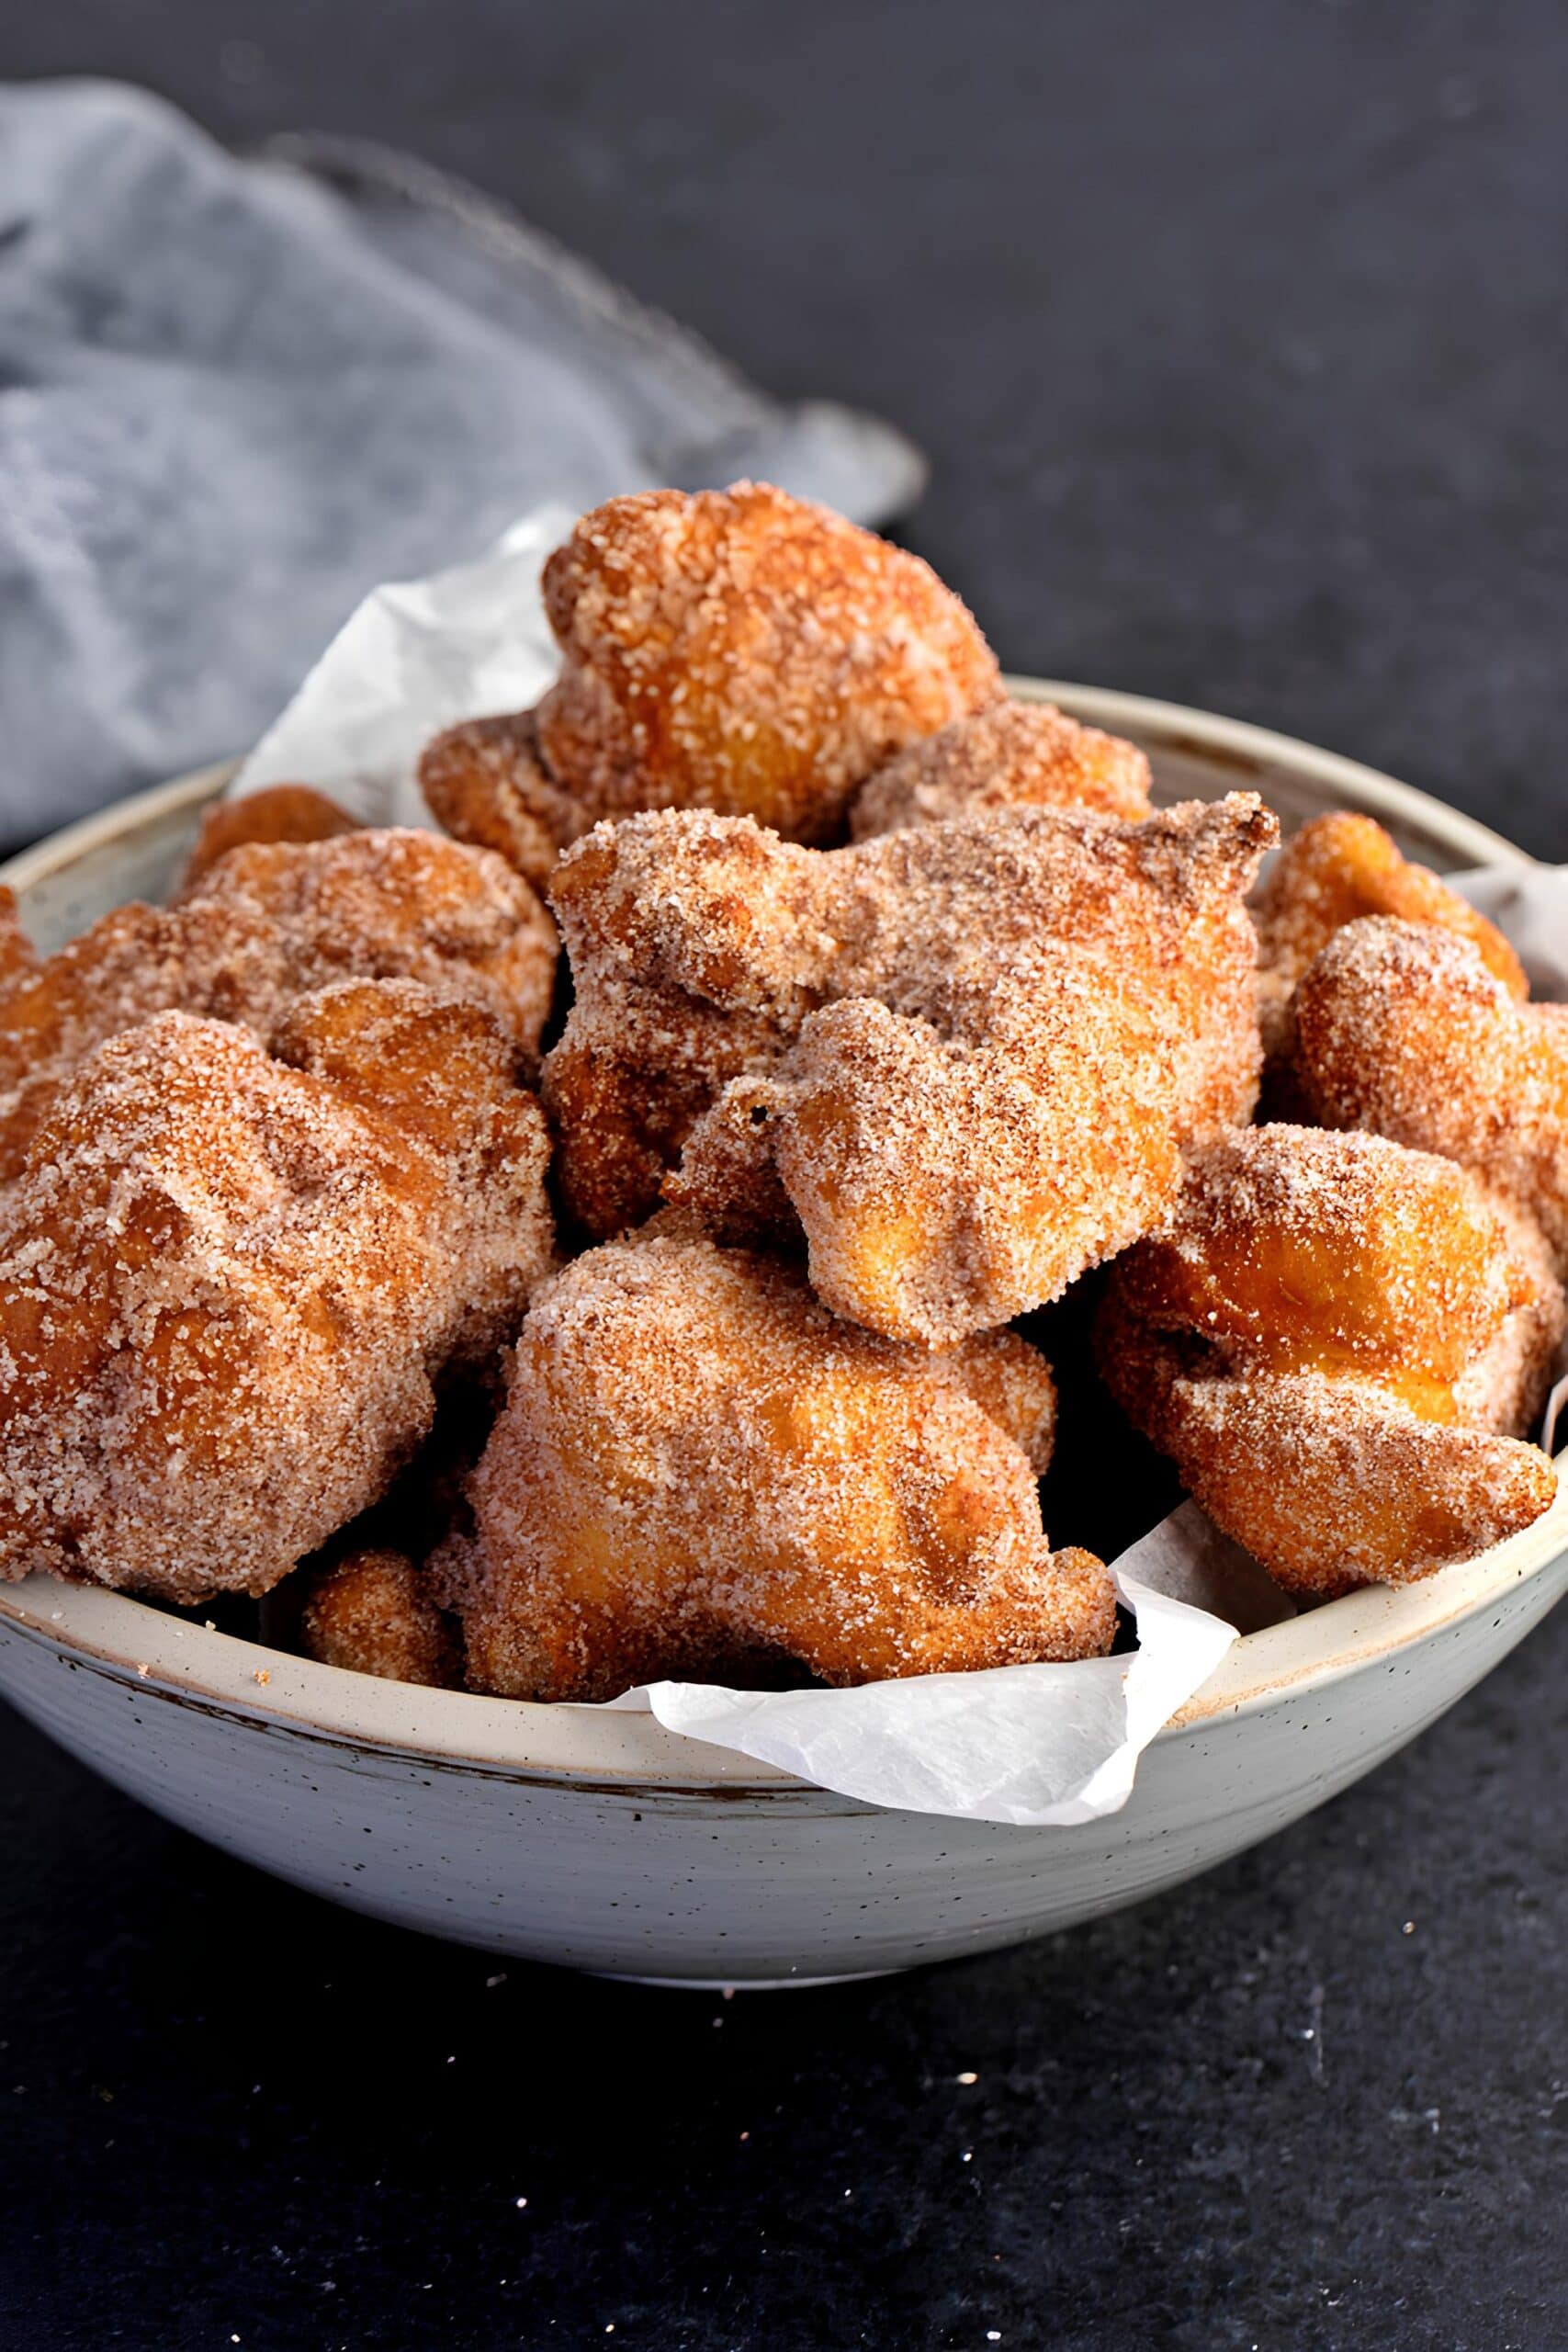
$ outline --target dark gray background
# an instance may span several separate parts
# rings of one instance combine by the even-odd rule
[[[401,1938],[276,1888],[165,1830],[13,1724],[5,1733],[0,2087],[6,2115],[0,2333],[28,2347],[589,2346],[736,2352],[1032,2345],[1081,2352],[1560,2349],[1568,2339],[1564,1615],[1413,1750],[1302,1827],[1179,1894],[1034,1951],[863,1988],[725,2003],[568,1979]],[[1279,725],[1393,769],[1559,857],[1568,854],[1560,746],[1568,529],[1564,468],[1568,14],[1547,0],[1379,6],[1373,0],[1082,0],[1080,5],[519,2],[53,0],[0,33],[0,70],[140,77],[241,142],[294,126],[372,134],[472,177],[704,332],[771,390],[854,399],[907,424],[935,460],[933,491],[908,534],[971,599],[1009,664],[1168,695]]]

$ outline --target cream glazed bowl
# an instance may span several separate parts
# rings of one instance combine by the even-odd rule
[[[1532,1528],[1477,1559],[1404,1589],[1366,1589],[1241,1639],[1200,1694],[1149,1746],[1124,1810],[1085,1826],[1023,1829],[877,1809],[666,1730],[649,1715],[529,1704],[384,1682],[264,1648],[114,1592],[37,1577],[0,1589],[0,1692],[66,1748],[175,1823],[304,1888],[403,1925],[514,1955],[672,1983],[795,1984],[915,1966],[1037,1937],[1153,1894],[1264,1838],[1357,1780],[1432,1723],[1531,1630],[1568,1585],[1568,1498]],[[1367,769],[1265,730],[1133,696],[1032,682],[1013,686],[1142,743],[1164,800],[1257,787],[1290,826],[1333,805],[1373,813],[1408,851],[1438,868],[1529,860],[1481,825]],[[164,786],[56,836],[3,868],[40,944],[54,946],[127,897],[164,894],[226,769]]]

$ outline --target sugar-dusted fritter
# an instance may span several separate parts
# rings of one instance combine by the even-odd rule
[[[445,998],[483,1005],[525,1056],[536,1052],[550,1007],[559,941],[539,898],[500,859],[416,828],[364,829],[310,845],[254,842],[231,850],[187,904],[216,905],[276,925],[287,961],[292,993],[349,977],[414,978]]]
[[[1112,1640],[1116,1607],[1109,1572],[1083,1551],[1052,1552],[1042,1529],[1035,1475],[1053,1404],[1045,1363],[1010,1335],[983,1339],[946,1357],[903,1347],[835,1320],[788,1268],[667,1223],[666,1229],[595,1249],[568,1266],[536,1295],[517,1347],[507,1403],[468,1489],[474,1532],[455,1539],[434,1564],[440,1596],[461,1614],[470,1686],[535,1700],[604,1700],[645,1679],[742,1674],[791,1659],[831,1684],[1101,1654]]]
[[[856,796],[850,811],[851,833],[857,841],[913,825],[1016,806],[1091,809],[1132,822],[1151,814],[1149,761],[1135,745],[1071,718],[1055,707],[1008,698],[953,721],[939,732],[908,747],[870,777]]]
[[[554,783],[545,768],[538,749],[535,710],[474,718],[442,731],[425,748],[419,762],[419,786],[434,820],[457,841],[498,854],[536,888],[543,888],[562,848],[586,829],[588,819],[578,798]]]
[[[614,499],[585,515],[544,569],[545,608],[563,655],[560,674],[534,712],[477,721],[439,737],[423,759],[420,781],[436,819],[461,838],[503,851],[531,880],[543,880],[559,851],[600,819],[651,808],[694,807],[750,816],[789,838],[816,843],[838,837],[854,788],[900,748],[995,698],[1001,691],[998,666],[970,614],[924,562],[826,509],[764,484],[739,482],[724,492],[655,491]]]
[[[382,1547],[367,1547],[352,1553],[312,1577],[299,1619],[299,1645],[305,1655],[320,1662],[388,1679],[432,1687],[458,1688],[464,1680],[461,1640],[454,1620],[435,1603],[425,1574],[402,1554]]]
[[[1213,1519],[1292,1590],[1327,1596],[1367,1581],[1407,1582],[1475,1553],[1528,1525],[1553,1500],[1556,1474],[1538,1447],[1519,1442],[1539,1413],[1564,1328],[1564,1298],[1538,1231],[1461,1167],[1377,1136],[1271,1125],[1240,1133],[1199,1154],[1169,1218],[1113,1268],[1097,1340],[1103,1376],[1131,1419],[1176,1461],[1185,1483]]]
[[[136,902],[114,910],[54,956],[0,977],[0,1180],[14,1174],[40,1120],[81,1058],[105,1039],[167,1008],[243,1024],[263,1037],[298,995],[349,977],[415,978],[443,998],[478,1003],[498,1019],[524,1057],[536,1051],[549,1006],[558,940],[549,916],[527,886],[499,859],[415,830],[361,831],[317,843],[235,846],[179,906],[164,910]]]
[[[299,845],[331,839],[359,830],[356,820],[324,794],[304,785],[276,785],[234,798],[213,801],[204,813],[197,841],[189,855],[181,884],[181,895],[188,895],[223,857],[235,848],[256,843]]]
[[[665,1189],[727,1238],[806,1236],[814,1286],[834,1311],[890,1335],[937,1346],[1015,1317],[1148,1229],[1177,1189],[1183,1150],[1250,1114],[1258,1069],[1251,928],[1242,901],[1275,825],[1255,796],[1188,805],[1133,827],[1089,813],[1022,808],[916,828],[827,854],[785,843],[744,820],[669,811],[599,827],[564,859],[550,888],[570,954],[577,1001],[544,1071],[568,1209],[597,1236],[634,1224]]]
[[[1404,857],[1387,831],[1370,817],[1341,810],[1312,820],[1286,842],[1256,896],[1254,916],[1258,936],[1259,1006],[1266,1050],[1271,1057],[1290,1051],[1290,1001],[1305,971],[1339,929],[1360,918],[1385,916],[1438,927],[1467,940],[1511,995],[1523,1000],[1529,989],[1519,960],[1505,936],[1434,872]]]
[[[1450,932],[1379,918],[1350,924],[1336,935],[1303,978],[1297,994],[1293,1077],[1313,1114],[1328,1126],[1365,1128],[1468,1165],[1512,1197],[1541,1225],[1562,1272],[1568,1272],[1568,1006],[1519,1001],[1471,941]]]
[[[0,1577],[42,1569],[189,1601],[225,1589],[261,1594],[378,1496],[430,1424],[434,1382],[452,1363],[491,1353],[514,1331],[552,1248],[544,1182],[548,1144],[536,1102],[514,1083],[513,1047],[488,1014],[408,981],[355,981],[298,1001],[279,1029],[273,1056],[242,1028],[178,1012],[163,1013],[96,1048],[59,1094],[19,1176],[0,1196]]]

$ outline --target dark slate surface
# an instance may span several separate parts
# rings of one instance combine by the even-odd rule
[[[1298,1829],[1180,1894],[1037,1950],[845,1991],[721,2001],[570,1980],[397,1936],[276,1888],[163,1828],[13,1724],[4,1735],[0,2341],[35,2347],[576,2347],[610,2342],[681,2352],[1044,2345],[1065,2351],[1559,2351],[1568,2337],[1563,1702],[1565,1613],[1413,1750]],[[703,330],[778,392],[833,391],[899,417],[931,450],[938,478],[910,536],[970,594],[1010,663],[1167,694],[1282,725],[1394,769],[1560,856],[1568,853],[1559,745],[1568,522],[1563,451],[1566,17],[1548,0],[1338,6],[1267,0],[948,6],[460,4],[62,0],[6,24],[0,69],[138,74],[240,139],[302,123],[400,141],[486,185]]]

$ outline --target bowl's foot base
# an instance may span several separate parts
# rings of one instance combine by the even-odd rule
[[[727,1980],[716,1977],[685,1977],[646,1975],[615,1971],[592,1970],[582,1972],[604,1980],[674,1990],[695,1990],[719,1994],[725,1997],[739,1992],[809,1989],[863,1982],[906,1972],[897,1969],[882,1969],[825,1975],[790,1975],[768,1979]]]

